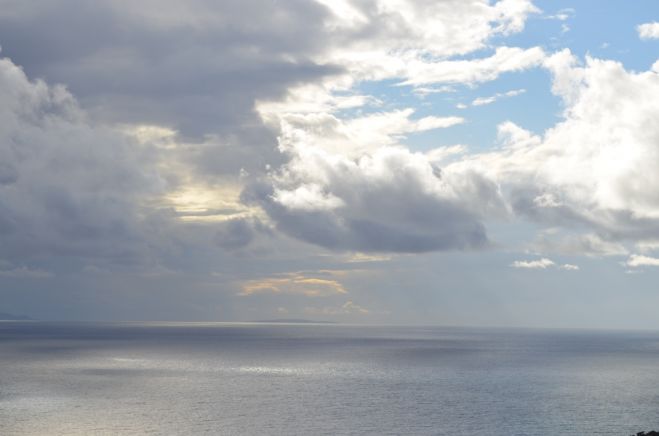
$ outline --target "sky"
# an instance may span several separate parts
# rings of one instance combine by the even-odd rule
[[[654,0],[621,1],[501,0],[241,0],[237,1],[0,0],[0,311],[46,320],[240,321],[299,318],[361,324],[509,326],[576,328],[659,328],[659,33],[659,3]]]

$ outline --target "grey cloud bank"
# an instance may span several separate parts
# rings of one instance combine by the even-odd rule
[[[156,172],[148,149],[141,149],[121,135],[107,128],[90,124],[70,93],[60,86],[51,87],[41,81],[29,81],[21,69],[5,58],[0,60],[0,94],[3,103],[0,112],[0,153],[2,177],[0,204],[0,252],[3,258],[11,260],[33,260],[37,256],[79,255],[85,257],[128,257],[140,249],[148,235],[148,218],[140,216],[139,201],[145,196],[154,195],[165,187]]]
[[[9,306],[0,310],[45,313],[49,304],[71,317],[89,316],[167,318],[177,311],[181,318],[269,319],[278,312],[300,317],[308,307],[347,320],[382,320],[408,303],[396,278],[416,289],[465,290],[456,278],[487,257],[487,276],[504,286],[516,286],[510,275],[533,269],[591,274],[578,258],[628,257],[628,266],[650,258],[659,236],[659,127],[659,70],[632,71],[616,61],[587,57],[583,61],[570,52],[532,44],[516,47],[507,38],[520,34],[540,9],[527,0],[423,2],[353,1],[144,2],[140,3],[0,0],[0,235],[0,277]],[[470,116],[434,102],[413,97],[428,87],[456,86],[456,93],[539,68],[550,73],[552,92],[564,105],[559,122],[544,132],[531,132],[511,120],[498,123],[499,143],[472,148],[443,141],[457,128],[470,128]],[[303,270],[320,271],[330,269],[344,271],[331,279],[346,293],[324,293],[314,307],[304,302],[305,292],[260,292],[247,298],[236,298],[247,282],[256,289],[269,289],[262,280]],[[522,95],[519,87],[476,93],[489,98],[462,99],[483,107],[500,97]],[[533,228],[524,246],[500,236],[501,225]],[[430,260],[461,265],[442,278],[432,276]],[[538,253],[538,261],[522,261],[510,251]],[[650,24],[639,29],[646,45],[652,43]],[[473,289],[486,289],[489,284],[477,282]],[[368,293],[377,284],[383,295]],[[166,298],[154,304],[160,289]],[[422,142],[432,136],[432,149]],[[401,93],[398,102],[388,94]]]

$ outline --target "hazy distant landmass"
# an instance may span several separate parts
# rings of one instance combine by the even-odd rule
[[[338,324],[332,321],[318,320],[298,319],[293,318],[291,319],[283,319],[261,320],[253,321],[251,322],[264,323],[288,323],[309,324]]]
[[[0,320],[32,320],[34,319],[30,317],[25,315],[17,315],[6,313],[0,312]]]

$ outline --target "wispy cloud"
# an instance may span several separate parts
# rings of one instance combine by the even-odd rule
[[[497,93],[491,96],[487,97],[481,97],[474,99],[471,103],[472,106],[481,106],[490,104],[502,98],[508,97],[512,97],[520,95],[525,93],[527,91],[524,89],[518,89],[502,93]]]
[[[543,18],[550,20],[566,21],[567,20],[575,15],[575,10],[572,8],[563,8],[558,11],[554,14],[550,15],[547,15]]]
[[[420,98],[424,98],[429,95],[433,94],[442,93],[453,93],[457,91],[453,86],[443,85],[445,86],[433,87],[415,87],[413,90],[413,94]]]
[[[555,253],[561,255],[598,257],[627,255],[628,251],[621,243],[606,241],[599,236],[591,233],[583,234],[566,234],[558,229],[551,229],[540,233],[536,239],[532,244],[532,248],[536,254],[544,254]],[[639,250],[646,249],[645,246],[637,245]]]
[[[578,265],[570,264],[557,264],[550,259],[546,258],[542,258],[537,260],[527,260],[529,261],[521,260],[515,261],[509,265],[514,268],[527,269],[542,269],[555,268],[570,271],[577,271],[580,269]]]
[[[491,57],[473,60],[450,60],[431,63],[417,63],[409,66],[410,73],[408,79],[399,84],[418,86],[432,84],[475,84],[493,80],[499,77],[502,73],[526,70],[540,65],[546,56],[542,48],[538,47],[533,47],[526,49],[515,47],[499,47]]]

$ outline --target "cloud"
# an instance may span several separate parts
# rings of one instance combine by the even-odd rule
[[[217,227],[215,238],[217,245],[229,250],[235,250],[243,248],[250,244],[255,238],[257,234],[270,234],[272,231],[257,218],[240,218],[228,220],[222,223]]]
[[[416,87],[413,89],[413,93],[420,98],[424,98],[431,94],[444,93],[453,93],[457,91],[454,87],[447,85],[437,87]]]
[[[659,126],[655,121],[659,108],[659,74],[653,71],[629,72],[618,62],[587,57],[583,66],[569,51],[561,51],[548,58],[544,64],[552,74],[552,91],[564,101],[565,107],[562,120],[542,135],[536,135],[510,122],[500,125],[501,149],[492,152],[469,156],[448,165],[446,169],[469,168],[496,182],[506,194],[505,198],[516,215],[548,226],[569,229],[583,229],[610,243],[656,239],[659,235],[659,177],[655,169],[659,166]]]
[[[267,165],[278,166],[283,160],[277,149],[276,132],[265,126],[253,109],[256,99],[281,99],[292,86],[319,81],[343,71],[340,65],[318,63],[311,58],[325,50],[330,36],[323,23],[332,16],[323,6],[314,2],[291,0],[285,7],[269,0],[256,0],[252,2],[195,0],[181,4],[175,1],[128,3],[100,0],[92,7],[81,6],[77,0],[37,1],[27,7],[19,0],[4,0],[2,9],[8,13],[0,14],[0,39],[5,53],[33,77],[43,77],[50,83],[63,83],[93,120],[106,125],[139,126],[147,125],[176,132],[171,142],[176,145],[167,154],[167,165],[177,162],[182,172],[196,179],[221,185],[229,179],[237,180],[241,167],[252,174],[262,172]]]
[[[612,256],[625,255],[629,252],[622,244],[614,242],[606,241],[596,234],[589,233],[583,234],[565,234],[558,229],[552,229],[552,231],[541,232],[536,238],[532,244],[533,250],[540,253],[555,253],[565,255],[606,256]]]
[[[521,269],[546,269],[555,267],[559,269],[570,271],[577,271],[580,269],[578,265],[568,264],[558,265],[553,261],[547,258],[540,258],[542,259],[526,261],[522,260],[515,261],[510,264],[511,267]]]
[[[464,156],[468,151],[468,146],[460,144],[454,145],[435,148],[427,151],[425,154],[429,161],[435,164],[442,164],[451,159],[455,160],[461,156]]]
[[[413,63],[408,66],[410,72],[409,77],[400,84],[405,85],[421,85],[441,83],[448,84],[454,83],[473,84],[494,80],[503,73],[510,72],[517,72],[541,65],[545,57],[544,51],[538,47],[523,49],[515,47],[498,47],[493,55],[487,58],[471,60],[450,60],[431,63]]]
[[[552,20],[565,21],[571,18],[575,15],[575,10],[572,8],[563,8],[558,11],[554,14],[552,15],[548,15],[544,16],[545,19]]]
[[[527,16],[538,11],[529,0],[428,3],[371,1],[334,3],[296,2],[283,9],[269,1],[251,3],[206,1],[124,4],[102,0],[94,8],[82,7],[74,0],[44,1],[26,8],[20,1],[6,0],[0,20],[0,40],[13,61],[6,58],[0,62],[0,191],[0,256],[16,255],[26,260],[38,254],[89,257],[83,263],[107,267],[106,261],[135,265],[143,261],[155,267],[200,243],[206,256],[214,247],[239,252],[268,228],[267,219],[290,236],[332,249],[371,252],[412,252],[454,248],[476,248],[488,245],[483,223],[486,209],[501,209],[498,187],[472,172],[461,174],[440,169],[437,157],[407,152],[399,143],[408,135],[465,123],[458,116],[415,116],[413,109],[381,110],[349,118],[339,116],[338,111],[381,103],[375,98],[350,91],[357,80],[380,77],[405,81],[428,66],[449,76],[466,61],[451,59],[488,47],[490,38],[522,31]],[[487,80],[502,71],[517,70],[525,50],[505,47],[489,58],[470,61],[471,81]],[[302,167],[305,156],[314,156],[323,180]],[[31,74],[65,86],[30,80],[18,64]],[[329,222],[328,236],[317,226]],[[399,211],[397,200],[410,209]],[[252,208],[240,203],[240,198],[250,201]],[[250,185],[238,199],[243,183]]]
[[[314,277],[301,273],[297,272],[295,273],[288,273],[278,276],[255,280],[249,280],[242,284],[242,289],[239,295],[244,296],[248,296],[258,294],[285,294],[302,295],[308,297],[323,297],[341,294],[347,294],[348,292],[342,284],[336,280],[322,277]]]
[[[174,1],[128,3],[100,0],[93,7],[81,7],[75,0],[37,1],[29,7],[22,7],[20,1],[3,1],[3,9],[13,11],[0,17],[0,38],[7,53],[30,72],[53,82],[66,83],[87,108],[106,119],[130,123],[139,122],[169,126],[190,135],[226,132],[227,128],[255,120],[251,110],[255,96],[281,96],[288,86],[299,80],[316,79],[333,70],[309,61],[308,55],[321,49],[326,37],[321,23],[330,15],[316,2],[294,1],[284,7],[265,0],[246,4],[236,1],[218,2],[194,0],[181,4]],[[93,28],[94,38],[88,36]]]
[[[631,254],[625,264],[628,268],[636,268],[646,266],[659,266],[659,258],[652,257],[643,255]]]
[[[503,213],[498,188],[475,173],[460,173],[444,172],[432,164],[425,155],[411,152],[401,147],[382,147],[371,153],[356,158],[330,153],[306,143],[297,143],[297,136],[293,134],[280,140],[291,155],[290,162],[267,179],[250,187],[245,194],[245,200],[261,205],[280,230],[296,238],[331,249],[367,252],[420,252],[437,250],[482,248],[489,243],[481,219],[487,213]]]
[[[473,171],[447,171],[439,167],[439,152],[423,155],[409,152],[399,143],[409,134],[465,123],[463,118],[454,116],[413,118],[413,109],[407,109],[342,118],[337,115],[339,108],[329,96],[342,85],[330,85],[325,89],[304,87],[294,89],[285,102],[259,102],[256,109],[267,123],[280,131],[279,147],[287,156],[287,163],[248,187],[243,197],[249,204],[261,206],[279,230],[298,239],[331,249],[370,252],[421,252],[438,250],[483,248],[489,244],[483,223],[484,217],[490,213],[499,216],[508,213],[496,184]],[[491,58],[460,61],[446,60],[429,63],[423,57],[405,62],[405,68],[382,72],[380,78],[393,77],[408,78],[400,83],[418,85],[439,82],[475,83],[494,79],[502,72],[519,70],[540,65],[545,55],[540,48],[524,49],[504,47],[498,48]],[[366,99],[359,99],[357,104],[368,104]],[[505,94],[511,96],[521,92],[516,90]],[[419,68],[433,76],[425,76]]]
[[[471,2],[450,0],[441,3],[426,1],[386,1],[340,2],[340,6],[332,6],[332,2],[324,2],[334,14],[334,20],[329,21],[329,28],[336,36],[318,61],[345,66],[350,76],[357,80],[380,80],[393,77],[413,79],[423,70],[451,68],[439,62],[435,67],[435,60],[468,53],[484,48],[488,40],[497,35],[506,35],[522,31],[527,16],[540,11],[528,0],[505,0],[494,3],[480,0]]]
[[[655,146],[659,140],[659,126],[653,121],[659,107],[659,75],[654,72],[635,73],[626,71],[618,62],[586,58],[586,67],[574,67],[568,53],[563,52],[552,57],[547,64],[554,75],[553,90],[566,101],[565,120],[545,133],[544,143],[535,150],[536,158],[544,160],[539,166],[540,176],[546,184],[556,190],[557,198],[564,213],[571,211],[577,220],[589,222],[613,237],[643,237],[645,232],[654,233],[659,215],[659,178],[654,170],[659,164],[659,154]]]
[[[365,115],[348,118],[340,118],[334,114],[328,112],[314,113],[282,112],[279,106],[271,107],[266,104],[258,106],[258,110],[268,122],[279,129],[283,135],[294,136],[297,143],[305,142],[328,151],[356,157],[363,154],[384,146],[396,145],[409,134],[447,128],[464,123],[465,118],[454,116],[429,116],[413,119],[414,110],[409,108],[385,112],[376,112]],[[285,148],[289,146],[280,140],[280,148]]]
[[[486,212],[505,213],[497,186],[474,172],[455,173],[439,169],[438,163],[399,147],[406,135],[465,123],[463,118],[449,115],[415,118],[412,109],[370,112],[365,115],[338,115],[341,110],[380,105],[380,101],[353,91],[352,87],[360,81],[395,79],[401,84],[423,87],[437,82],[473,84],[495,79],[504,72],[519,71],[540,65],[546,56],[541,48],[498,47],[489,58],[453,59],[484,47],[491,37],[522,31],[527,15],[539,12],[528,0],[505,0],[493,4],[485,1],[468,2],[456,1],[421,4],[414,2],[321,2],[330,15],[323,20],[331,35],[325,35],[325,48],[308,57],[317,65],[341,66],[340,70],[312,83],[304,82],[290,88],[283,98],[258,98],[255,107],[265,124],[279,133],[279,149],[286,156],[264,176],[252,178],[242,197],[251,206],[260,206],[279,230],[298,239],[331,249],[370,252],[419,252],[436,250],[480,248],[489,245],[482,221]]]
[[[356,252],[357,253],[350,254],[346,259],[346,263],[357,263],[378,262],[387,262],[391,261],[393,257],[389,255],[378,255],[368,254]]]
[[[240,6],[230,2],[219,6],[200,0],[152,15],[146,5],[121,6],[103,1],[97,9],[83,8],[78,14],[99,26],[98,41],[80,41],[66,50],[71,61],[57,66],[42,56],[44,33],[25,34],[27,28],[46,29],[52,24],[48,11],[73,25],[62,30],[71,41],[82,29],[62,14],[74,5],[63,0],[62,8],[15,8],[15,13],[0,17],[0,28],[26,35],[19,47],[27,68],[71,83],[95,119],[126,124],[142,147],[118,132],[88,123],[85,112],[65,89],[23,79],[23,86],[46,89],[48,103],[12,97],[36,106],[53,105],[54,120],[75,125],[71,143],[84,143],[83,133],[101,144],[87,155],[64,145],[57,158],[47,154],[56,147],[36,151],[30,165],[10,156],[0,166],[0,190],[7,188],[15,200],[1,216],[0,227],[8,228],[27,215],[60,214],[51,233],[38,223],[40,243],[16,239],[10,246],[69,244],[72,251],[96,251],[91,239],[102,240],[113,232],[121,235],[102,249],[138,251],[149,245],[142,240],[153,222],[165,223],[162,212],[143,207],[151,196],[170,184],[194,182],[233,172],[237,186],[249,183],[241,198],[253,207],[218,202],[218,207],[183,208],[179,196],[172,215],[182,221],[217,224],[215,243],[231,251],[251,244],[258,206],[279,230],[298,239],[332,249],[371,252],[416,252],[487,247],[486,220],[511,213],[553,226],[584,226],[608,242],[626,239],[642,240],[659,235],[656,164],[655,98],[648,98],[657,88],[657,72],[629,73],[619,63],[588,58],[583,66],[566,50],[548,57],[541,48],[496,47],[490,56],[460,57],[488,47],[492,37],[522,31],[526,17],[538,11],[531,2],[519,0],[432,3],[398,2],[300,3],[265,21],[273,6],[254,7],[254,20],[268,23],[262,28],[247,27]],[[475,84],[508,72],[542,65],[553,74],[553,92],[565,101],[564,120],[539,136],[508,121],[499,127],[502,150],[477,156],[450,152],[412,153],[400,145],[406,136],[465,123],[458,116],[417,116],[412,109],[384,110],[348,115],[340,111],[381,104],[374,98],[351,90],[357,80],[388,79],[414,86],[449,83]],[[74,183],[43,169],[46,161],[78,161],[82,155],[91,159],[68,172],[79,177]],[[40,170],[45,180],[33,182],[52,191],[39,200],[23,175],[27,168]],[[473,100],[478,105],[520,93],[521,89]],[[87,186],[100,190],[106,196],[96,208]],[[47,126],[49,141],[64,141],[55,124]],[[44,210],[20,211],[18,197]],[[176,165],[179,156],[184,162],[175,177],[161,170]],[[34,120],[21,120],[20,135],[29,135]],[[118,38],[120,27],[136,38],[134,43]],[[153,45],[156,40],[173,41],[166,51]],[[11,47],[17,37],[0,31]],[[244,27],[245,35],[221,39]],[[204,110],[203,118],[190,109],[191,104]],[[197,138],[188,149],[182,139],[187,137]],[[151,140],[161,149],[156,153],[148,147]],[[15,119],[19,108],[5,108]],[[188,30],[196,42],[180,37]],[[128,96],[135,106],[125,112]],[[125,65],[136,65],[139,71],[127,71]],[[206,189],[220,185],[204,180]],[[20,141],[39,143],[33,136]],[[226,54],[222,64],[212,61]],[[53,46],[57,58],[63,50]],[[263,80],[266,71],[273,80]]]
[[[67,256],[136,259],[150,240],[151,225],[158,215],[158,211],[146,211],[141,207],[147,200],[160,194],[166,185],[155,169],[155,153],[148,146],[138,146],[125,135],[102,126],[93,125],[72,95],[62,86],[50,86],[42,81],[30,81],[21,68],[6,58],[0,58],[0,98],[3,103],[0,109],[0,182],[0,258],[29,260],[37,256]]]
[[[487,105],[491,104],[500,99],[506,97],[512,97],[520,95],[527,91],[524,89],[518,89],[502,93],[497,93],[491,96],[487,97],[481,97],[474,99],[471,103],[472,106],[480,106]]]
[[[645,40],[650,39],[659,39],[659,22],[653,22],[651,23],[645,23],[637,26],[637,31],[640,38]]]
[[[645,240],[647,241],[642,241],[636,244],[635,248],[642,253],[648,253],[656,251],[659,249],[659,241],[657,240]]]
[[[545,269],[549,267],[556,265],[552,260],[545,258],[541,258],[543,259],[528,261],[523,261],[519,260],[514,262],[509,265],[514,268],[533,269]]]
[[[414,77],[422,66],[487,47],[491,38],[522,31],[527,16],[540,11],[528,0],[423,2],[370,0],[337,2],[293,0],[284,5],[268,0],[215,2],[208,0],[192,0],[182,4],[173,0],[118,3],[111,0],[98,0],[93,7],[80,7],[78,0],[38,1],[27,7],[19,0],[5,0],[0,18],[0,39],[7,54],[33,76],[66,85],[94,118],[111,124],[148,125],[175,130],[178,142],[187,142],[186,150],[173,153],[172,159],[190,164],[198,178],[222,181],[237,176],[241,167],[251,174],[262,173],[267,166],[276,167],[284,162],[276,143],[277,127],[265,125],[253,108],[260,102],[281,101],[293,96],[296,89],[320,88],[312,97],[307,92],[305,104],[347,107],[364,104],[369,96],[336,96],[333,91],[345,91],[361,80]],[[0,180],[11,175],[2,170]]]

